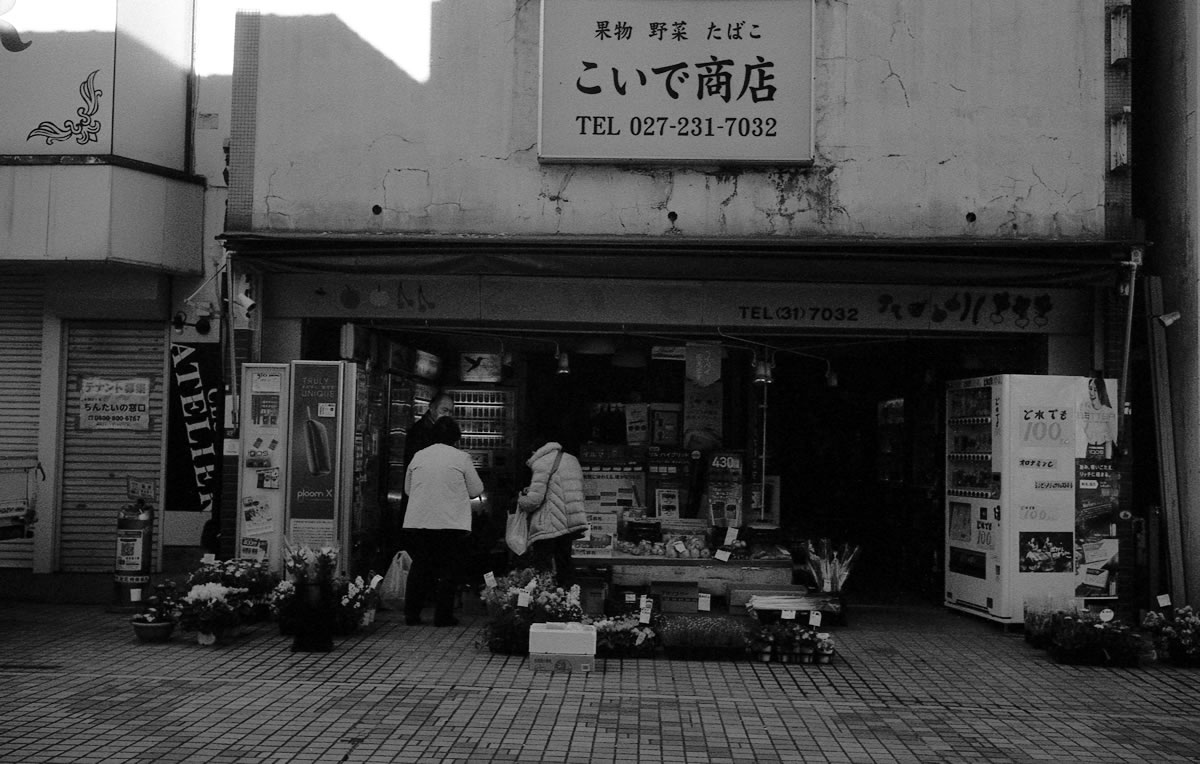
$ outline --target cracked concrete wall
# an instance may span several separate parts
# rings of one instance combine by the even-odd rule
[[[253,226],[266,231],[738,236],[1103,238],[1106,119],[1103,84],[1106,18],[1102,4],[1085,0],[854,0],[815,0],[815,162],[811,168],[671,166],[539,165],[537,158],[539,4],[530,0],[479,3],[468,0],[439,0],[433,4],[430,78],[415,80],[331,16],[263,17],[260,47]]]

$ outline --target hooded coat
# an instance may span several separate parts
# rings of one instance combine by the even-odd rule
[[[564,452],[558,442],[548,442],[537,450],[526,463],[533,470],[530,485],[522,491],[518,498],[518,505],[521,510],[530,513],[529,543],[586,530],[588,526],[583,491],[582,469],[576,457]],[[557,470],[553,465],[561,452]]]

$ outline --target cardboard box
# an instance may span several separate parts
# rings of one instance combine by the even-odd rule
[[[528,665],[534,671],[545,671],[569,673],[582,672],[590,672],[594,670],[595,662],[595,655],[556,654],[536,653],[530,652]]]
[[[698,613],[699,584],[694,582],[659,581],[650,583],[650,591],[651,595],[659,605],[663,613]]]
[[[596,629],[592,624],[570,623],[535,623],[530,626],[529,647],[530,653],[585,655],[594,655],[596,650]]]

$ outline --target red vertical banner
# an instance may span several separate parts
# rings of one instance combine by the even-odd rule
[[[288,510],[287,533],[291,543],[304,543],[312,547],[331,546],[337,544],[338,510],[338,478],[340,421],[348,414],[340,409],[343,397],[341,388],[342,366],[337,363],[308,363],[298,362],[293,364],[291,404],[292,410],[289,450]]]

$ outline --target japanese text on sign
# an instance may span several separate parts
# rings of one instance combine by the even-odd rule
[[[112,380],[91,377],[80,379],[80,406],[79,429],[111,429],[148,430],[150,425],[149,404],[151,381],[147,378],[134,378],[122,380]]]
[[[698,0],[661,0],[655,3],[621,0],[600,4],[583,0],[562,0],[542,5],[542,111],[540,155],[543,160],[599,161],[630,160],[740,160],[748,162],[811,162],[812,38],[812,1],[749,0],[735,4],[720,4]]]

